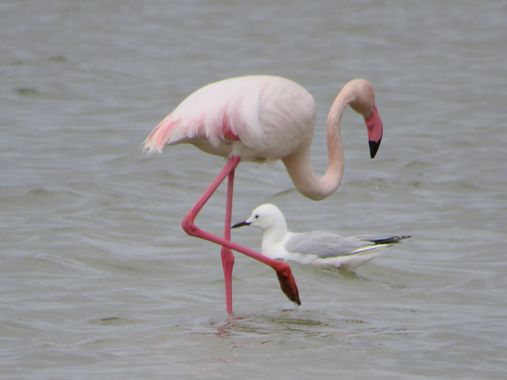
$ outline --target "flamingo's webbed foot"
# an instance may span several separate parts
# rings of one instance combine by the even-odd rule
[[[285,264],[275,269],[280,285],[281,289],[286,296],[293,302],[298,305],[302,305],[299,296],[298,288],[290,267],[288,264]]]

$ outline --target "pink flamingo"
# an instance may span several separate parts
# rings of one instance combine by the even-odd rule
[[[234,261],[232,250],[242,253],[267,265],[276,271],[282,290],[291,301],[300,304],[298,289],[290,267],[287,263],[275,260],[231,241],[231,222],[234,172],[241,160],[260,162],[282,160],[297,190],[311,199],[320,200],[332,194],[340,184],[344,169],[341,136],[341,118],[347,105],[363,116],[367,127],[371,159],[375,156],[381,141],[383,129],[382,122],[375,105],[373,86],[366,80],[356,79],[347,83],[338,94],[332,105],[327,118],[327,138],[328,166],[322,178],[315,174],[310,161],[310,147],[313,136],[315,113],[315,101],[308,91],[296,83],[284,78],[272,76],[246,76],[223,80],[204,86],[190,95],[154,128],[144,142],[144,150],[150,152],[161,152],[165,146],[182,143],[190,143],[207,153],[227,157],[227,163],[197,202],[183,218],[182,228],[190,235],[210,241],[222,246],[221,255],[224,274],[227,313],[232,315],[232,285],[231,280]],[[223,238],[196,227],[195,219],[200,211],[226,177],[228,177],[224,231]]]

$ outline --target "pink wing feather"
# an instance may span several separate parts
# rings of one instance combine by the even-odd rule
[[[258,107],[251,107],[255,104],[246,97],[252,98],[253,93],[255,97],[256,91],[247,93],[238,81],[226,80],[207,85],[188,96],[174,111],[164,118],[148,136],[144,143],[144,149],[149,152],[161,152],[165,146],[185,142],[191,142],[196,139],[207,139],[212,146],[217,147],[223,140],[239,140],[238,131],[248,129],[252,131],[256,129],[260,131],[258,116]],[[242,105],[247,100],[248,106]]]

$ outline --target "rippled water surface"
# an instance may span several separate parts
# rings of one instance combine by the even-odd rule
[[[230,1],[3,1],[0,5],[0,376],[6,379],[83,379],[252,378],[505,379],[507,371],[507,194],[506,133],[507,71],[505,51],[507,7],[503,1],[348,2]],[[313,146],[313,163],[323,172],[326,162],[324,125],[328,108],[338,89],[349,79],[363,76],[374,82],[386,133],[377,159],[370,161],[362,122],[352,111],[345,114],[343,132],[346,155],[345,177],[339,191],[325,201],[313,202],[296,193],[282,165],[242,164],[237,174],[234,220],[243,220],[255,206],[268,200],[282,207],[293,230],[328,229],[347,234],[378,233],[414,235],[353,274],[293,265],[303,304],[296,309],[280,292],[274,272],[238,254],[234,274],[235,320],[228,320],[225,314],[219,248],[183,234],[178,222],[224,163],[189,146],[172,147],[156,157],[141,154],[141,143],[154,125],[188,93],[216,79],[251,73],[278,74],[297,80],[314,94],[318,104],[317,130]],[[220,190],[199,218],[199,223],[212,231],[221,231],[224,190]],[[259,231],[234,230],[234,240],[259,249]]]

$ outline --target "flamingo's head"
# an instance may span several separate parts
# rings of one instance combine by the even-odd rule
[[[337,100],[343,101],[343,99],[357,112],[363,116],[367,128],[371,159],[374,158],[379,148],[382,139],[383,129],[383,124],[375,104],[375,91],[373,85],[365,79],[354,79],[345,84],[345,85],[338,95]],[[341,103],[337,102],[339,106]]]

